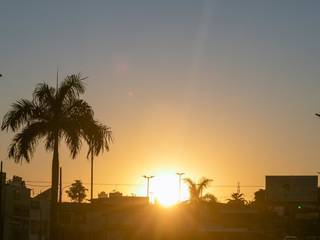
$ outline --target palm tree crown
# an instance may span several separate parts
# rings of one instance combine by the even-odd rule
[[[98,154],[104,149],[108,150],[111,137],[111,133],[110,129],[94,120],[94,114],[92,108],[83,100],[78,97],[85,92],[84,84],[80,74],[67,76],[58,89],[49,86],[45,83],[38,84],[34,91],[32,100],[22,99],[13,104],[11,110],[4,116],[1,128],[3,130],[11,130],[15,132],[22,128],[20,132],[16,134],[9,149],[9,156],[19,162],[23,159],[29,162],[35,149],[36,144],[41,138],[45,138],[45,144],[46,150],[53,151],[56,140],[60,141],[63,137],[70,150],[72,158],[75,158],[79,151],[82,143],[81,139],[82,137],[87,141],[93,141],[94,153]]]
[[[109,128],[95,120],[93,110],[89,104],[79,97],[85,92],[84,78],[79,74],[74,74],[66,77],[56,89],[45,83],[38,84],[33,92],[32,100],[22,99],[14,103],[9,111],[4,116],[1,128],[3,130],[11,130],[16,133],[9,148],[8,155],[17,162],[21,162],[24,159],[29,162],[35,150],[38,141],[44,138],[46,150],[53,152],[52,171],[52,179],[51,188],[52,192],[51,211],[51,222],[50,239],[56,239],[52,235],[54,231],[53,229],[56,222],[56,211],[59,171],[59,143],[63,138],[71,153],[71,157],[75,158],[79,152],[82,144],[82,138],[90,145],[89,153],[97,155],[104,150],[109,150],[109,145],[112,140],[110,127]]]
[[[189,178],[185,178],[184,180],[187,184],[189,188],[190,200],[191,202],[196,203],[201,201],[202,199],[202,195],[203,191],[207,188],[212,180],[204,177],[202,177],[199,181],[198,183]]]

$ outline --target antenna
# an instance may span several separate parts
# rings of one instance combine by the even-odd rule
[[[240,190],[240,182],[238,180],[237,185],[237,192],[239,195],[241,191]]]
[[[59,67],[57,66],[56,80],[56,92],[58,92],[59,78]]]

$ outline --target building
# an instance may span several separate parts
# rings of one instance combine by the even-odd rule
[[[30,200],[30,230],[29,234],[30,236],[30,240],[45,240],[49,238],[50,208],[51,193],[51,189],[47,189],[47,190],[39,194]]]
[[[316,203],[318,199],[318,175],[312,176],[266,176],[266,199],[268,202],[277,204],[278,203],[282,204],[287,203]]]
[[[21,177],[15,176],[10,180],[6,181],[6,173],[1,172],[1,209],[0,226],[2,230],[2,240],[44,240],[48,239],[48,235],[50,212],[50,203],[47,196],[50,189],[40,194],[34,198],[31,198],[30,189],[26,187],[25,183]]]
[[[2,209],[3,239],[6,240],[29,240],[29,228],[30,206],[30,189],[26,187],[25,183],[21,177],[14,176],[13,179],[6,182],[2,185],[2,202],[1,200]]]
[[[94,239],[99,240],[126,239],[125,236],[133,231],[135,225],[139,225],[143,218],[150,213],[150,205],[147,197],[123,196],[120,192],[115,192],[108,195],[104,194],[103,196],[97,199],[93,199],[92,203],[61,203],[59,206],[59,239],[63,240],[66,239]]]
[[[288,235],[306,236],[311,235],[320,235],[318,195],[318,176],[314,175],[315,176],[266,176],[266,200],[269,210],[282,217],[284,229],[282,230]]]

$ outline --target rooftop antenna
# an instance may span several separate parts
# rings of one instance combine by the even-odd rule
[[[59,67],[57,66],[56,80],[56,94],[58,92],[59,78]]]
[[[237,185],[237,192],[239,195],[241,191],[240,190],[240,182],[238,180]]]

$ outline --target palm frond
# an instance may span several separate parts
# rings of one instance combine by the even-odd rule
[[[203,190],[209,186],[209,185],[213,180],[208,178],[202,177],[199,182],[198,184],[198,188],[199,190]]]
[[[86,77],[82,77],[80,73],[76,74],[68,75],[60,85],[59,89],[57,91],[57,99],[61,102],[65,101],[67,99],[71,99],[78,98],[80,94],[83,94],[85,90],[84,79],[85,81]]]
[[[87,123],[85,127],[83,127],[84,137],[86,140],[89,146],[89,151],[88,149],[87,157],[92,154],[96,156],[105,151],[103,150],[109,151],[110,145],[113,141],[112,132],[110,128],[102,124],[97,121],[94,120]]]
[[[39,139],[45,136],[48,130],[46,122],[34,122],[22,129],[22,131],[14,136],[12,143],[9,147],[9,151],[8,152],[9,158],[13,158],[16,162],[21,162],[23,158],[24,159],[28,162],[30,161],[30,157],[32,157],[34,150],[35,152],[35,147]]]
[[[26,99],[22,99],[20,100],[19,100],[13,104],[12,103],[11,109],[10,111],[6,113],[3,119],[1,127],[1,130],[7,130],[7,132],[10,128],[12,131],[16,131],[18,129],[24,124],[28,123],[29,121],[33,119],[34,115],[35,104],[32,102]]]
[[[105,151],[103,150],[109,151],[110,145],[113,141],[112,132],[110,128],[100,123],[96,122],[96,134],[92,136],[92,141],[93,145],[92,146],[94,150],[95,155],[98,155],[99,153]]]
[[[197,189],[197,184],[190,178],[186,178],[183,180],[187,183],[189,190],[190,197],[191,201],[196,201],[200,198],[199,197]]]
[[[45,149],[48,151],[52,151],[54,150],[54,146],[56,139],[56,134],[53,130],[52,128],[48,130],[48,133],[45,140]],[[58,133],[58,138],[60,141],[61,137],[61,133]]]
[[[55,98],[54,93],[55,95],[55,89],[47,84],[45,83],[41,83],[37,85],[33,93],[33,100],[39,103],[43,106],[48,105],[52,108],[55,104]]]
[[[63,131],[65,139],[65,141],[70,150],[72,158],[75,158],[79,152],[81,148],[82,144],[81,137],[81,131],[79,123],[77,121],[70,119],[72,120],[69,120],[63,121],[62,126]]]
[[[85,101],[81,99],[71,99],[63,106],[63,112],[65,116],[66,114],[69,118],[83,120],[88,120],[93,119],[94,113],[94,112],[91,106]]]

